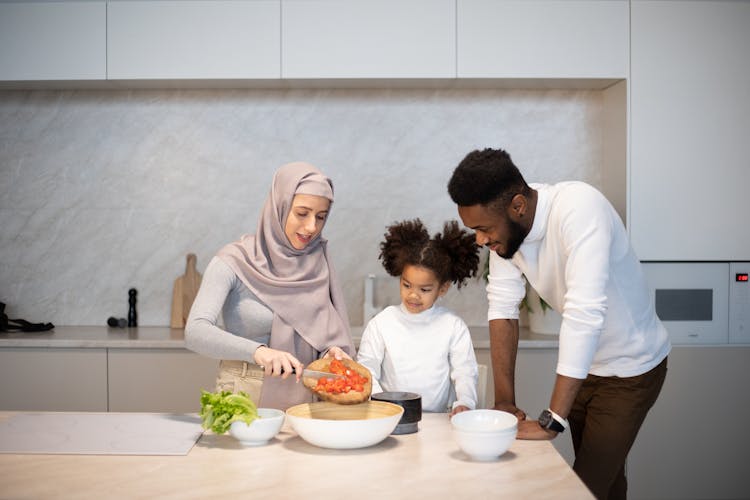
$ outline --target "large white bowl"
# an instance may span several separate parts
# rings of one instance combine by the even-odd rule
[[[402,407],[391,403],[376,401],[369,401],[356,405],[342,405],[326,402],[300,404],[287,409],[286,416],[292,427],[302,439],[316,446],[335,449],[352,449],[372,446],[384,440],[396,427],[404,411]]]
[[[454,436],[461,450],[475,460],[486,461],[497,459],[507,451],[516,438],[518,420],[514,415],[504,411],[482,409],[463,412],[454,415],[451,420]]]
[[[271,439],[277,435],[284,421],[285,416],[283,411],[277,409],[267,408],[257,408],[259,418],[252,421],[249,425],[242,421],[236,421],[231,424],[229,431],[231,435],[240,441],[243,445],[252,446],[259,446],[265,444]]]

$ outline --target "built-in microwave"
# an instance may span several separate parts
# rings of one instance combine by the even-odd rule
[[[750,283],[747,278],[750,271],[750,262],[643,262],[643,268],[657,314],[669,332],[673,344],[750,344]]]

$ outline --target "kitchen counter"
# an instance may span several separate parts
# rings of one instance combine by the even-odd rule
[[[81,348],[111,348],[150,349],[157,348],[178,349],[185,348],[184,330],[164,327],[111,328],[106,326],[57,326],[53,330],[45,332],[0,332],[0,348],[7,347]],[[537,334],[523,327],[520,330],[519,348],[558,348],[558,337],[554,335]],[[489,349],[489,330],[487,326],[471,326],[470,330],[474,347],[478,349]],[[364,326],[352,326],[352,334],[356,345],[358,346]]]
[[[204,434],[186,456],[109,456],[0,454],[0,496],[10,498],[51,498],[62,497],[91,498],[114,497],[141,498],[209,498],[243,496],[261,498],[326,498],[331,495],[352,497],[358,500],[392,498],[533,498],[578,499],[593,498],[580,480],[548,441],[515,441],[508,452],[497,460],[489,462],[473,462],[457,448],[446,414],[425,414],[416,434],[391,436],[376,446],[357,450],[329,450],[310,446],[285,425],[279,435],[266,446],[245,448],[229,435]],[[12,413],[0,413],[0,419],[7,418]]]
[[[53,330],[42,332],[6,332],[0,333],[0,347],[81,348],[116,348],[143,349],[157,348],[180,349],[185,347],[184,330],[162,327],[111,328],[106,326],[56,326]]]

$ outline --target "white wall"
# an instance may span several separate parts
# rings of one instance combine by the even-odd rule
[[[127,289],[137,287],[140,325],[168,325],[173,280],[184,272],[186,253],[196,252],[200,272],[219,247],[254,229],[273,171],[283,163],[302,159],[316,164],[334,179],[337,199],[325,233],[346,292],[352,324],[362,322],[363,278],[372,271],[377,275],[376,304],[381,307],[397,301],[397,290],[377,259],[379,242],[387,223],[420,216],[434,232],[457,213],[445,189],[453,168],[472,148],[506,147],[529,181],[584,180],[602,188],[604,111],[603,91],[589,90],[388,89],[384,90],[278,90],[2,91],[0,95],[0,299],[6,303],[9,316],[64,325],[104,324],[106,317],[127,315]],[[460,312],[469,324],[485,324],[486,310],[483,283],[476,282],[460,292],[452,291],[445,303]]]

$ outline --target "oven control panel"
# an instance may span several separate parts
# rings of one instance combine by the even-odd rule
[[[750,262],[734,262],[730,264],[729,289],[729,339],[730,343],[745,343],[750,344],[750,281],[747,280],[750,273]]]

